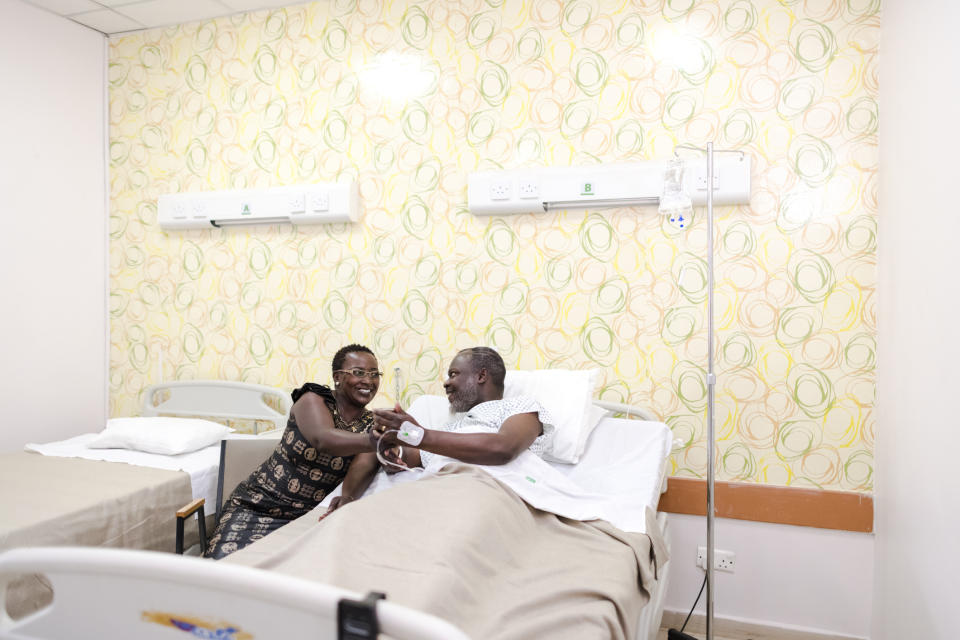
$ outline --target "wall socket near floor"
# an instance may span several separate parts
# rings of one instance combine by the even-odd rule
[[[714,554],[714,569],[721,571],[734,572],[736,559],[735,553],[730,551],[715,549]],[[697,558],[696,565],[700,568],[706,570],[706,546],[699,546],[697,550]]]

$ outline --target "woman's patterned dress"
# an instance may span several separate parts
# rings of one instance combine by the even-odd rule
[[[313,447],[301,434],[291,411],[287,426],[274,452],[245,480],[238,485],[224,505],[216,527],[204,555],[211,558],[219,559],[246,546],[310,511],[343,481],[354,456],[335,456]],[[373,426],[373,414],[365,408],[357,419],[347,424],[339,414],[334,397],[329,387],[312,383],[308,383],[291,393],[295,403],[305,392],[316,393],[322,397],[333,415],[335,428],[357,433],[366,432]]]

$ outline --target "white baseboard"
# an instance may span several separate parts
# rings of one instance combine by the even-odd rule
[[[833,633],[822,630],[805,628],[788,625],[779,625],[735,618],[714,616],[714,633],[725,638],[751,640],[868,640],[862,637]],[[680,629],[686,617],[687,612],[664,609],[661,627]],[[686,632],[696,635],[705,633],[705,615],[694,612],[686,628]]]

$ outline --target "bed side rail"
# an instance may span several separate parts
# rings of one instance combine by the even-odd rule
[[[634,416],[646,421],[660,422],[660,419],[648,410],[642,407],[600,400],[593,400],[593,404],[618,414],[624,414],[630,416]]]

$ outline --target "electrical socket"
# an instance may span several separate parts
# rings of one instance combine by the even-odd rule
[[[518,197],[524,199],[531,199],[539,197],[540,194],[538,181],[530,180],[521,180],[518,185]]]
[[[299,193],[292,193],[287,196],[287,208],[290,213],[301,213],[305,212],[305,194],[297,192]]]
[[[721,571],[734,572],[735,566],[735,554],[730,551],[721,551],[715,555],[715,568]]]
[[[491,200],[506,200],[510,199],[512,190],[512,185],[510,181],[506,180],[498,180],[496,181],[492,181],[490,185],[490,196]]]
[[[703,172],[696,175],[696,189],[700,191],[707,191],[707,175],[705,169]],[[715,168],[713,176],[713,190],[716,191],[720,189],[720,181],[718,173]]]
[[[735,553],[731,551],[721,550],[714,550],[714,569],[719,571],[734,572],[736,559]],[[696,565],[700,568],[706,570],[706,546],[699,546],[697,550],[697,558]]]
[[[310,194],[309,200],[310,202],[310,210],[316,212],[328,211],[330,207],[329,199],[329,195],[326,191],[321,191]]]

